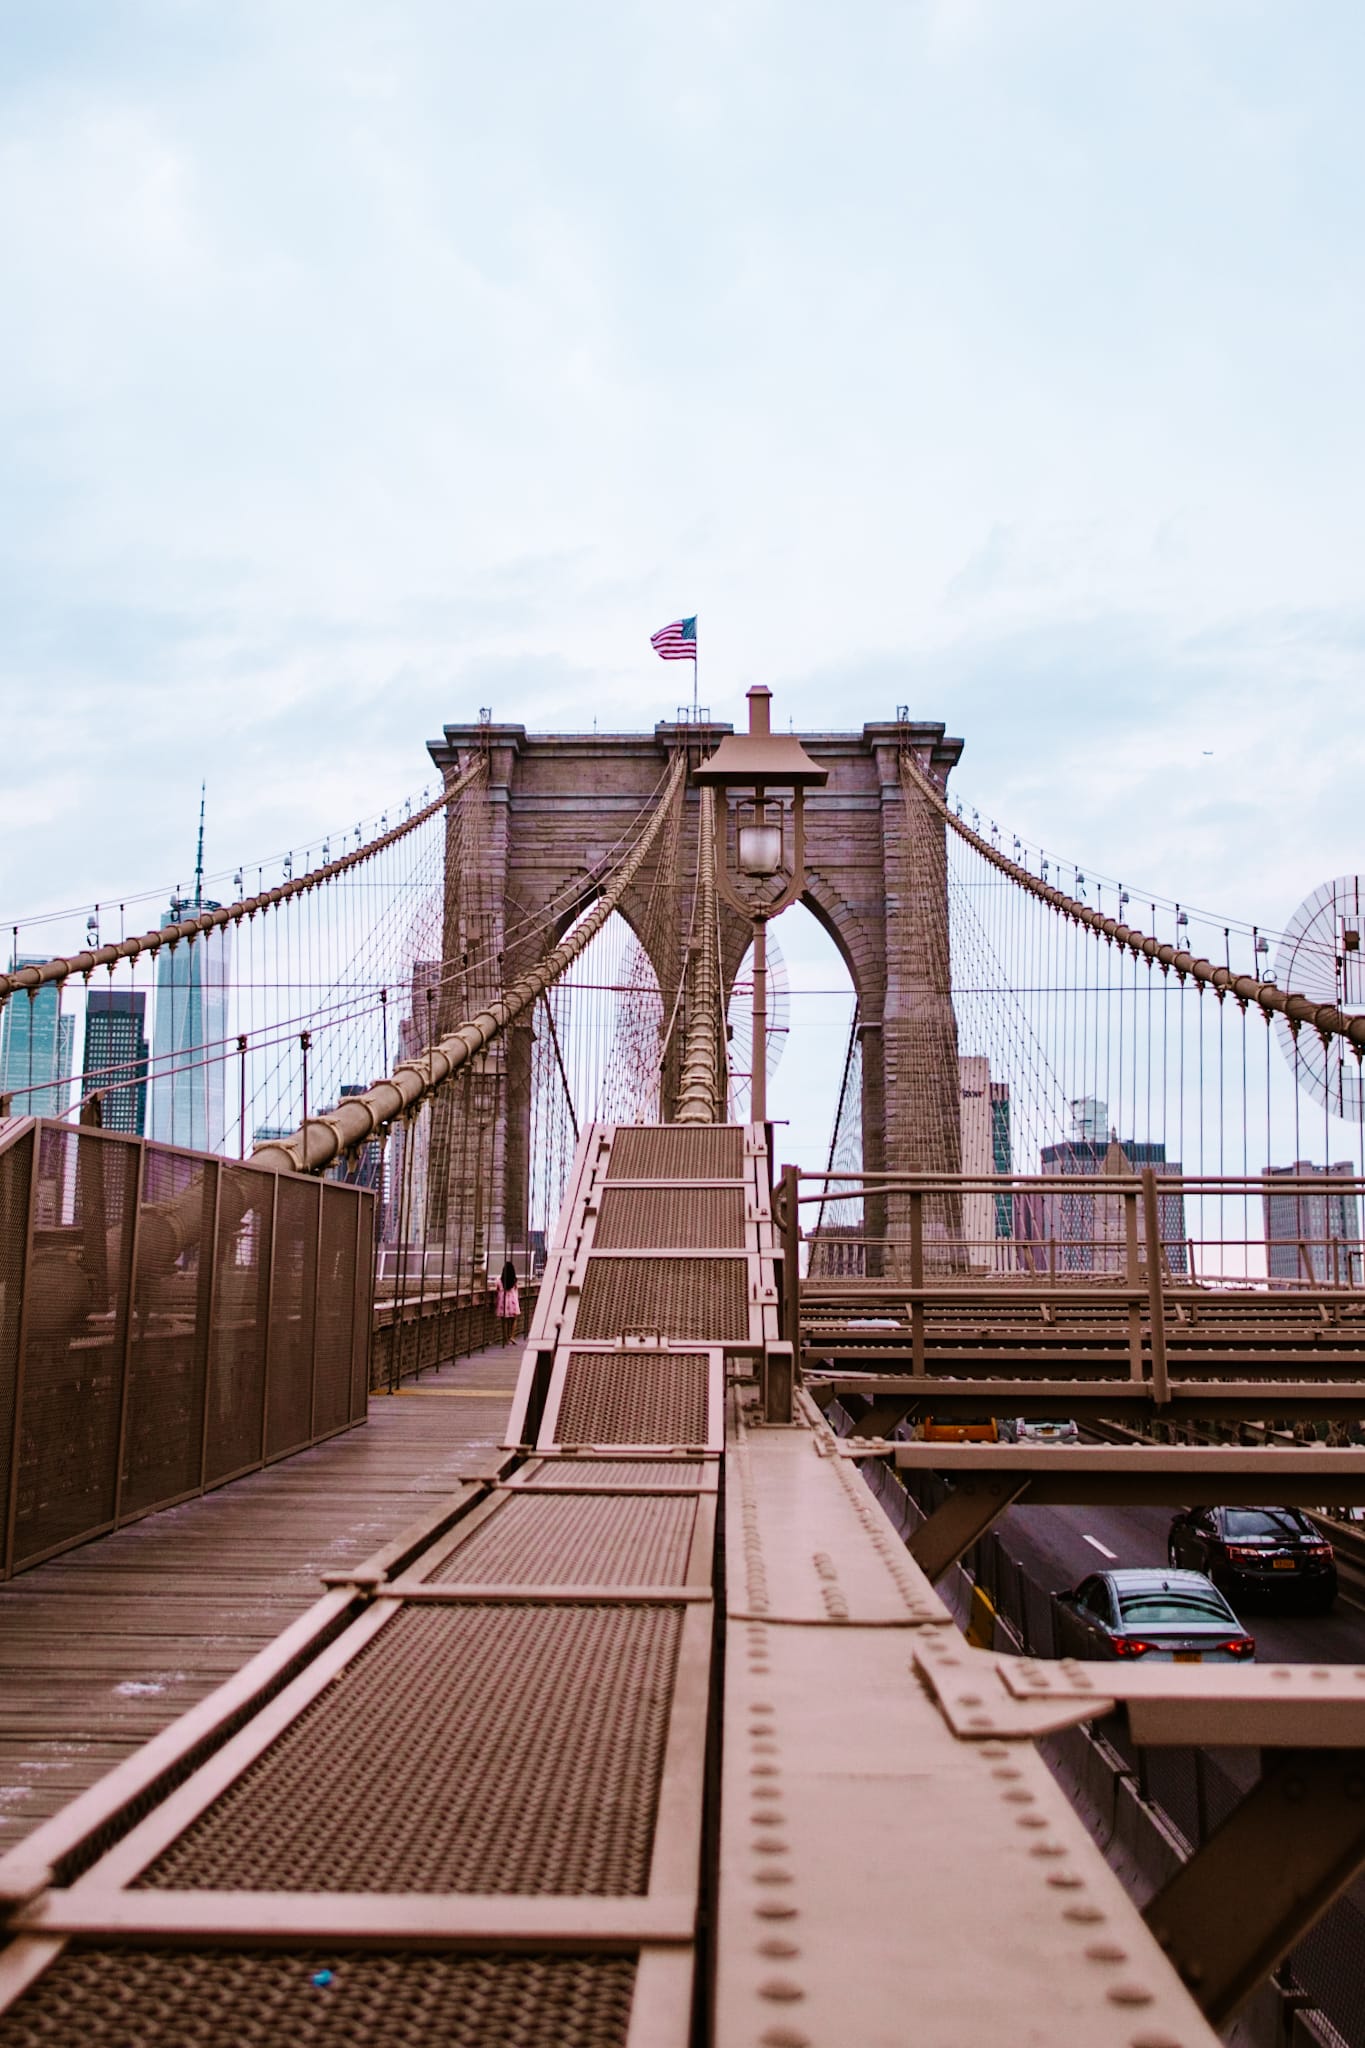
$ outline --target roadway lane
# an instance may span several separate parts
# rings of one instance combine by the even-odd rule
[[[1128,1566],[1164,1566],[1171,1513],[1167,1509],[1082,1507],[1052,1508],[1022,1506],[1008,1511],[995,1526],[1007,1553],[1021,1563],[1030,1577],[1048,1592],[1069,1589],[1093,1571]],[[1330,1615],[1303,1616],[1248,1606],[1238,1608],[1239,1616],[1256,1639],[1259,1662],[1338,1662],[1365,1665],[1365,1611],[1340,1597]]]

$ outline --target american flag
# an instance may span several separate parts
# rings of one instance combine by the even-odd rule
[[[697,657],[696,616],[675,621],[651,635],[651,644],[660,657],[666,660],[688,659],[695,661]]]

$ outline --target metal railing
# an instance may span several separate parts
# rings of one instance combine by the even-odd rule
[[[1358,1218],[1365,1181],[1344,1176],[1248,1178],[1165,1175],[1148,1167],[1133,1176],[960,1176],[804,1173],[787,1166],[777,1193],[777,1215],[783,1235],[784,1332],[811,1362],[899,1370],[913,1381],[1046,1377],[1071,1386],[1128,1383],[1163,1409],[1176,1391],[1232,1398],[1241,1382],[1280,1375],[1301,1391],[1313,1380],[1321,1413],[1340,1410],[1365,1374],[1365,1279]],[[1338,1227],[1309,1231],[1302,1214],[1329,1195]],[[837,1221],[803,1232],[802,1211],[828,1218],[835,1199],[843,1206]]]
[[[362,1188],[283,1175],[106,1131],[26,1118],[0,1125],[0,1576],[6,1577],[70,1546],[211,1488],[351,1426],[365,1415],[371,1331],[374,1195]]]

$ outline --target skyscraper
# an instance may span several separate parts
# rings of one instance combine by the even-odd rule
[[[85,1089],[102,1094],[102,1123],[105,1128],[139,1136],[145,1132],[147,1080],[149,1047],[145,1031],[146,994],[142,992],[92,989],[87,996],[83,1065]]]
[[[220,1148],[226,1133],[225,1092],[231,948],[229,928],[221,928],[191,941],[183,940],[158,952],[149,1135],[160,1142],[201,1150]],[[161,920],[163,929],[199,909],[218,909],[217,903],[175,897]]]
[[[60,1117],[69,1106],[74,1044],[74,1019],[62,1013],[60,983],[45,983],[31,997],[24,992],[10,997],[3,1010],[3,1038],[0,1042],[0,1093],[12,1095],[12,1114]],[[44,963],[45,955],[16,955],[11,962],[11,969]]]
[[[1029,1264],[1062,1272],[1121,1271],[1126,1263],[1126,1232],[1119,1199],[1097,1199],[1096,1192],[1033,1191],[1024,1200],[1020,1234],[1036,1243]],[[1181,1163],[1167,1160],[1164,1142],[1119,1140],[1112,1128],[1105,1137],[1109,1106],[1097,1098],[1087,1097],[1071,1103],[1073,1138],[1041,1149],[1041,1172],[1047,1176],[1132,1175],[1151,1165],[1158,1179],[1181,1175]],[[1157,1193],[1159,1232],[1170,1274],[1183,1278],[1189,1270],[1183,1193]],[[1139,1262],[1146,1258],[1139,1236]]]
[[[979,1054],[959,1056],[962,1173],[974,1178],[1012,1171],[1009,1083],[991,1080],[988,1058]],[[971,1265],[989,1270],[1005,1263],[999,1244],[1013,1237],[1011,1195],[982,1193],[963,1196],[963,1228]]]
[[[1275,1187],[1276,1180],[1351,1177],[1357,1172],[1351,1161],[1338,1161],[1325,1168],[1309,1161],[1298,1161],[1289,1166],[1265,1168],[1263,1178],[1267,1271],[1271,1280],[1314,1281],[1329,1285],[1358,1286],[1365,1277],[1365,1250],[1362,1246],[1359,1204],[1354,1189],[1290,1190]]]

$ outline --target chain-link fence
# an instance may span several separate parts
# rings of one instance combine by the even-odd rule
[[[374,1195],[362,1187],[290,1177],[97,1129],[26,1120],[0,1127],[0,1574],[6,1577],[67,1547],[303,1447],[362,1419],[367,1400],[372,1288]]]

